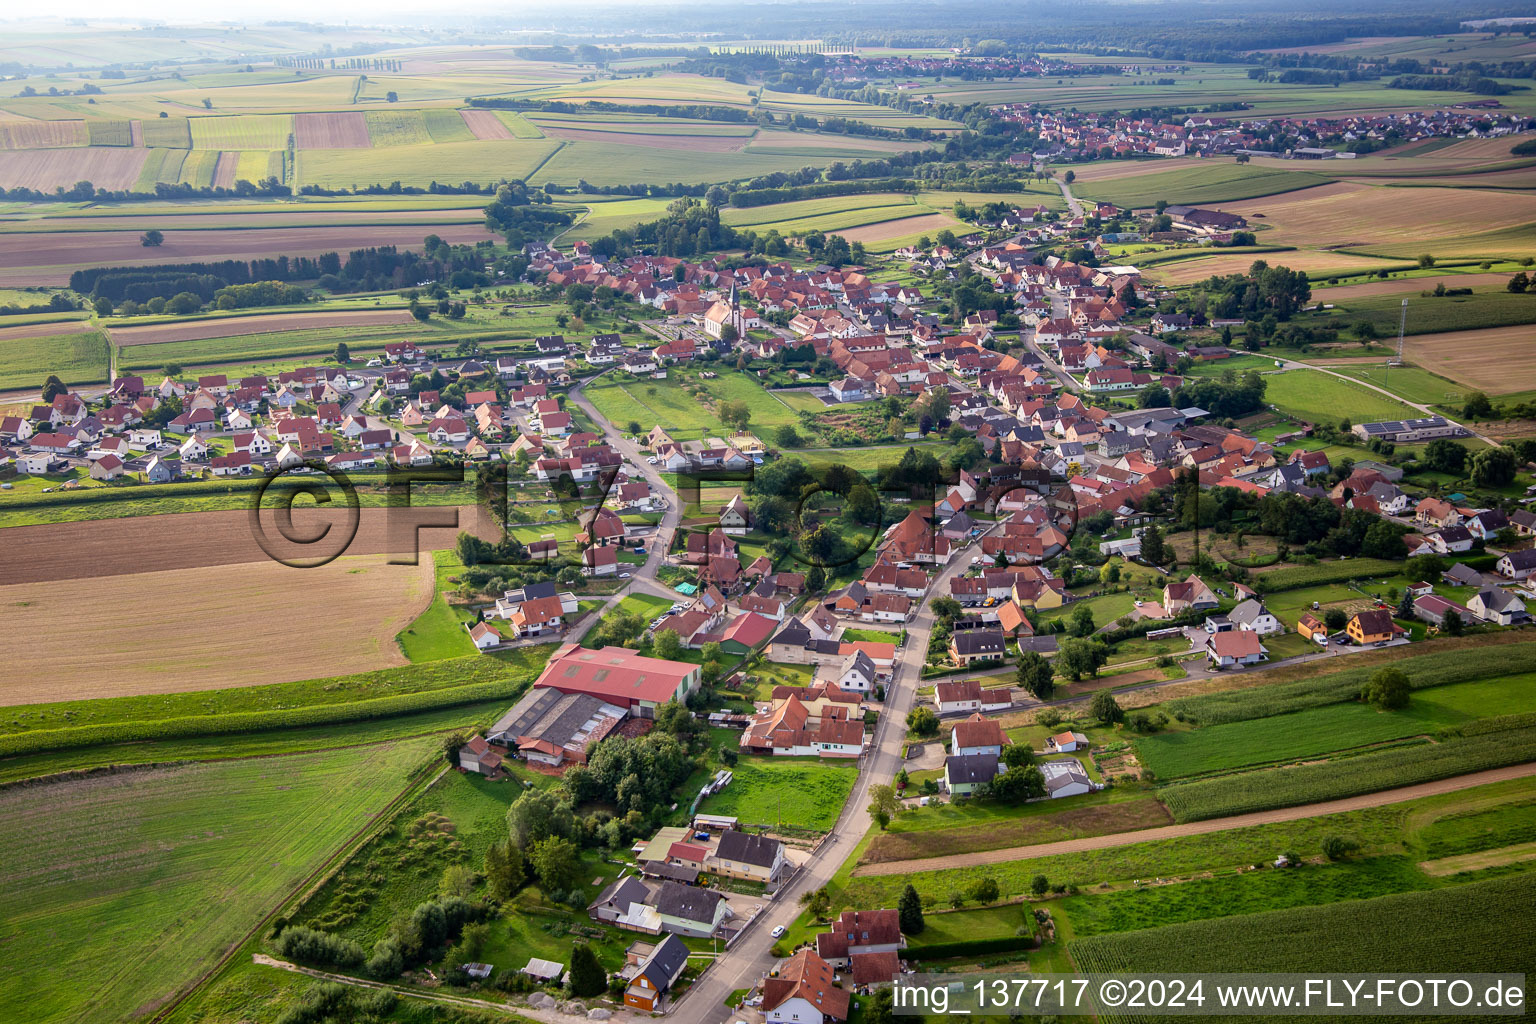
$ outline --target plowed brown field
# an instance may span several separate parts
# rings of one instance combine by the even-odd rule
[[[510,130],[502,120],[497,117],[495,111],[488,109],[461,109],[460,113],[466,125],[478,140],[506,140],[514,138]]]
[[[365,115],[359,111],[323,113],[301,113],[295,115],[295,146],[299,149],[372,148]]]
[[[405,310],[358,311],[276,314],[117,328],[110,331],[114,343],[121,346],[131,346],[320,328],[408,323],[412,321],[411,313]]]
[[[127,190],[135,186],[149,150],[124,147],[77,148],[0,151],[0,188],[27,188],[50,192],[60,186],[67,188],[82,180],[92,182],[98,189]]]
[[[14,632],[7,646],[7,672],[0,674],[0,704],[7,705],[253,685],[359,672],[405,663],[393,637],[425,609],[431,598],[433,571],[430,558],[418,566],[388,565],[381,554],[342,560],[302,573],[271,561],[113,576],[77,588],[34,582],[0,587],[0,603]]]
[[[264,561],[268,558],[253,536],[246,511],[211,511],[16,527],[1,529],[0,585],[102,577]],[[409,510],[361,508],[357,532],[343,554],[352,556],[413,551],[410,525],[428,517],[452,515],[452,505]],[[293,517],[295,533],[312,534],[328,522],[338,531],[346,521],[340,509],[295,507]],[[453,546],[460,527],[420,529],[418,549],[422,552]],[[461,528],[491,535],[480,527],[474,507],[457,508]],[[300,587],[313,571],[279,566]],[[285,557],[302,557],[304,549],[290,545],[278,545],[277,552]],[[201,619],[197,608],[182,603],[183,612]],[[80,628],[88,628],[89,620],[80,620]]]

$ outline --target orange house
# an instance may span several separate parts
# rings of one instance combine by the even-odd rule
[[[1297,632],[1304,637],[1319,642],[1326,642],[1327,631],[1323,621],[1313,614],[1305,613],[1299,619],[1297,625]]]
[[[1372,609],[1356,613],[1347,621],[1346,632],[1353,642],[1360,645],[1389,641],[1406,632],[1393,621],[1389,612],[1381,609]]]

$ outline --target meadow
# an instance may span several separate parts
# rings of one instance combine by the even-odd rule
[[[435,744],[429,740],[408,740],[355,750],[135,770],[0,791],[6,825],[0,836],[7,871],[0,881],[0,919],[4,919],[12,983],[0,991],[0,1017],[48,1022],[126,1019],[152,1010],[258,924],[265,915],[398,794]],[[70,922],[67,941],[59,928]]]
[[[858,768],[854,762],[836,759],[778,757],[743,755],[732,769],[735,778],[728,787],[700,803],[698,813],[736,816],[743,825],[781,825],[816,831],[828,831],[834,825],[857,778]]]
[[[756,430],[799,422],[796,413],[751,379],[736,371],[721,366],[714,379],[702,379],[694,372],[672,368],[666,380],[645,379],[611,383],[606,379],[585,388],[584,393],[607,419],[621,426],[636,418],[647,429],[658,424],[666,426],[674,438],[681,441],[734,432],[725,427],[714,413],[712,404],[724,401],[744,401],[753,416],[747,429]]]

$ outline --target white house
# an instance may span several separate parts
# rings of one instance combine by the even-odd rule
[[[1049,737],[1045,743],[1045,749],[1049,752],[1065,753],[1085,749],[1089,746],[1089,740],[1083,733],[1072,731],[1068,731]]]
[[[1267,651],[1260,642],[1258,633],[1250,630],[1239,629],[1211,634],[1206,637],[1203,647],[1209,661],[1214,666],[1220,668],[1259,663],[1267,658]]]
[[[1047,795],[1053,799],[1086,794],[1094,791],[1095,787],[1082,764],[1073,758],[1040,763],[1041,771],[1045,778]]]
[[[1510,625],[1523,620],[1527,617],[1526,607],[1521,600],[1513,595],[1494,587],[1486,587],[1468,599],[1467,606],[1474,616],[1482,621],[1504,625]]]
[[[851,692],[870,693],[875,685],[877,671],[870,658],[861,650],[855,649],[853,653],[844,661],[837,674],[837,683],[840,689]]]
[[[1536,549],[1527,549],[1508,552],[1499,559],[1496,565],[1496,571],[1504,577],[1515,580],[1526,580],[1536,573]]]
[[[979,712],[952,726],[950,749],[951,755],[990,754],[1000,757],[1004,746],[1011,744],[997,720],[985,718]]]
[[[484,651],[502,644],[502,637],[498,632],[483,622],[474,625],[469,631],[470,638],[478,650]]]
[[[1248,599],[1238,604],[1226,617],[1241,630],[1251,631],[1261,636],[1284,633],[1287,628],[1261,602],[1254,599]]]

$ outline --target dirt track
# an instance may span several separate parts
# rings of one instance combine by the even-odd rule
[[[855,876],[905,874],[1031,859],[1059,854],[1078,853],[1151,841],[1212,833],[1256,825],[1289,821],[1386,805],[1496,782],[1536,775],[1536,763],[1527,763],[1443,780],[1320,803],[1122,833],[1043,844],[970,853],[956,856],[863,865],[855,870]]]
[[[254,538],[246,511],[240,510],[157,515],[7,528],[3,531],[4,555],[0,557],[0,585],[98,577],[166,570],[267,561],[268,556]],[[433,506],[407,510],[361,508],[357,532],[343,552],[348,556],[412,550],[411,525],[424,517],[457,514],[465,529],[476,529],[478,520],[474,507]],[[340,510],[295,507],[293,532],[310,535],[329,522],[339,531],[345,520]],[[452,547],[460,527],[421,529],[419,547],[422,552]],[[316,552],[289,544],[277,543],[273,549],[289,559]],[[297,585],[308,570],[288,569]]]

